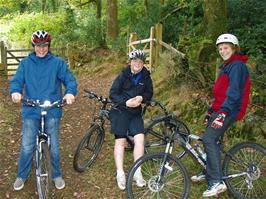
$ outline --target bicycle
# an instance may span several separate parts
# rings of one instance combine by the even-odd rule
[[[183,133],[180,133],[178,128],[175,128],[167,140],[167,144],[164,152],[147,154],[138,159],[132,166],[129,171],[128,175],[126,188],[129,199],[136,198],[188,198],[189,194],[190,184],[188,173],[186,168],[183,164],[180,159],[183,156],[173,156],[172,152],[175,141],[181,144],[186,153],[191,155],[202,167],[204,169],[206,169],[206,157],[199,145],[202,141],[201,137],[193,134],[184,135]],[[235,197],[241,199],[259,199],[266,198],[266,192],[265,188],[266,182],[266,150],[262,145],[252,142],[243,142],[235,145],[227,152],[220,148],[225,155],[222,167],[224,174],[223,179],[230,193]],[[133,179],[134,174],[139,167],[141,169],[143,177],[148,184],[142,188],[136,186]],[[192,147],[191,142],[196,141],[195,147]]]
[[[81,140],[75,152],[73,162],[73,166],[75,170],[79,172],[83,172],[91,166],[96,159],[101,150],[104,141],[105,133],[104,125],[105,123],[105,119],[109,120],[109,112],[112,107],[115,108],[115,106],[107,97],[99,96],[91,91],[85,89],[85,97],[96,100],[100,103],[100,107],[98,115],[94,115],[93,120],[89,128]],[[149,105],[150,106],[158,106],[163,110],[163,115],[157,117],[151,120],[144,132],[145,136],[145,152],[149,153],[151,149],[155,149],[160,150],[159,147],[166,145],[167,141],[166,139],[168,130],[169,129],[179,126],[182,130],[183,134],[188,134],[189,132],[186,126],[174,116],[175,115],[168,112],[168,111],[159,101],[153,100],[145,105],[143,109],[143,113],[144,115]],[[135,147],[134,146],[133,138],[129,136],[127,139],[131,148]],[[185,152],[181,152],[180,155],[182,156]]]
[[[50,148],[50,137],[45,130],[45,118],[49,109],[62,107],[65,103],[65,101],[63,100],[59,100],[52,103],[49,101],[44,101],[42,104],[39,100],[35,100],[23,99],[22,102],[25,105],[33,107],[40,108],[41,109],[40,116],[41,114],[40,124],[40,128],[37,136],[36,137],[35,161],[35,168],[36,172],[35,173],[36,176],[37,190],[39,198],[40,199],[52,198],[53,194],[51,190],[52,178],[51,171]]]

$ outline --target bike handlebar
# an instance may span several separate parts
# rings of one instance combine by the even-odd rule
[[[101,96],[99,96],[95,93],[89,90],[85,89],[84,88],[85,93],[85,97],[87,97],[91,99],[96,99],[100,102],[105,103],[113,104],[108,98]]]
[[[59,108],[65,105],[66,101],[67,100],[58,100],[52,103],[51,102],[47,100],[42,103],[41,104],[40,100],[23,99],[22,98],[22,103],[25,105],[33,107],[39,107],[43,109],[50,109],[55,107]]]
[[[104,104],[110,104],[114,105],[114,103],[107,98],[102,96],[98,96],[97,94],[92,91],[85,89],[84,90],[85,94],[84,97],[87,97],[91,99],[96,99],[100,102]],[[150,106],[155,107],[153,106],[158,106],[163,110],[166,115],[169,113],[165,106],[159,101],[155,99],[151,99],[151,100],[146,102],[144,108],[144,112],[145,112],[147,107]]]

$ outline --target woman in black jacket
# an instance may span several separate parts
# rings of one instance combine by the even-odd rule
[[[111,131],[115,136],[114,156],[117,172],[116,178],[118,186],[121,190],[125,189],[126,180],[123,165],[126,140],[127,135],[130,135],[134,137],[134,161],[141,157],[144,152],[144,124],[142,116],[142,110],[141,103],[144,103],[152,98],[153,92],[153,86],[149,71],[144,66],[144,64],[146,57],[144,52],[140,50],[134,50],[129,55],[130,63],[117,77],[114,81],[110,90],[110,98],[115,105],[116,103],[118,108],[111,110],[110,115],[111,127]],[[140,168],[135,174],[134,178],[138,186],[142,187],[146,185],[146,182],[142,176]]]

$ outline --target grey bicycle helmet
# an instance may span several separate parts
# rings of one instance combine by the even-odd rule
[[[139,50],[133,50],[133,51],[129,53],[129,58],[130,60],[135,59],[141,59],[144,63],[146,59],[146,56],[144,52],[145,51]]]

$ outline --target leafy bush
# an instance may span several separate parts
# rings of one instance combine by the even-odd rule
[[[64,21],[64,15],[61,14],[63,13],[54,13],[53,15],[36,13],[24,13],[24,14],[16,16],[12,22],[10,30],[8,34],[9,39],[17,44],[19,44],[23,46],[31,46],[30,41],[31,36],[33,32],[39,29],[43,29],[48,31],[52,34],[53,38],[53,42],[57,42],[60,35],[64,30],[62,25]]]

